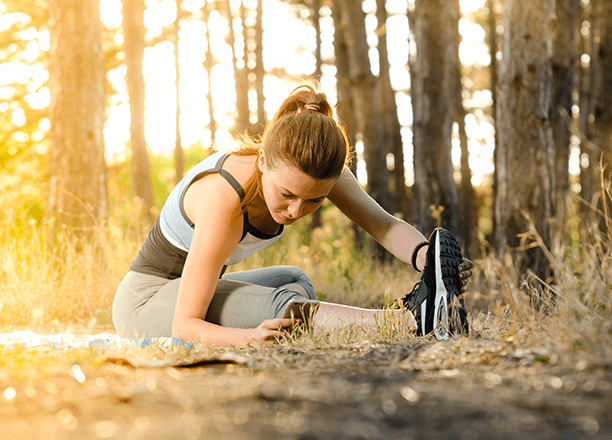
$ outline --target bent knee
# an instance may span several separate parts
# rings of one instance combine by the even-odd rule
[[[314,286],[311,280],[307,274],[301,269],[296,267],[292,267],[292,271],[294,282],[289,284],[291,286],[298,286],[295,291],[303,296],[308,299],[315,299],[315,291]]]

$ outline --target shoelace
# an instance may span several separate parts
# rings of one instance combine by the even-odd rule
[[[412,290],[402,298],[397,301],[401,301],[404,306],[406,306],[409,300],[410,295],[414,295],[421,283],[421,280],[414,285]],[[418,304],[414,306],[415,308],[419,306],[421,304]]]
[[[402,298],[397,300],[402,302],[405,306],[409,299],[410,296],[415,294],[421,283],[421,280],[414,285],[412,290]],[[455,295],[451,292],[449,292],[451,295],[457,298],[460,298],[464,293],[463,291],[459,290],[459,295]],[[419,306],[422,302],[422,300],[420,303],[413,306],[415,308]],[[423,300],[425,299],[424,297]]]

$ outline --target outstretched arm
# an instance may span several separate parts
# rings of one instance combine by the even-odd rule
[[[328,197],[332,203],[338,207],[344,214],[367,232],[387,250],[400,260],[411,264],[412,254],[418,244],[428,241],[424,235],[411,225],[387,212],[373,199],[365,192],[351,171],[345,167],[340,177],[332,189]],[[465,259],[459,267],[459,271],[463,290],[472,274],[473,263],[469,260]],[[418,270],[424,269],[427,246],[423,246],[418,252],[416,260]]]
[[[418,244],[427,241],[423,234],[411,225],[387,212],[371,197],[365,192],[351,171],[345,167],[341,175],[329,195],[330,201],[340,209],[344,214],[367,232],[388,251],[403,262],[410,263],[413,251]],[[417,267],[422,268],[425,262],[425,249],[418,252]]]

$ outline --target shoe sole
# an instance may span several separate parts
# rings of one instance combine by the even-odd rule
[[[442,340],[448,340],[453,333],[468,333],[467,315],[462,298],[460,298],[461,292],[458,282],[458,271],[457,267],[462,261],[461,251],[454,237],[447,231],[443,229],[437,229],[434,245],[435,267],[435,279],[436,287],[433,308],[426,299],[420,306],[420,316],[429,318],[421,320],[421,332],[424,336],[427,332],[429,322],[436,338]],[[449,298],[453,304],[449,314]],[[430,314],[426,313],[429,304],[430,310]],[[459,301],[459,305],[454,305],[455,301]]]
[[[435,251],[436,285],[436,292],[434,308],[434,317],[433,327],[435,332],[434,334],[437,339],[444,340],[449,339],[448,328],[449,330],[448,301],[449,293],[444,283],[441,258],[440,231],[436,235]]]

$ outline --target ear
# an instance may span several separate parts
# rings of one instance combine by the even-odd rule
[[[265,152],[263,149],[259,149],[257,163],[257,165],[261,173],[262,172],[263,173],[265,169],[266,165],[266,161]]]

